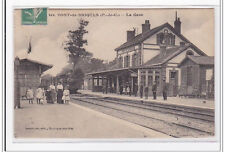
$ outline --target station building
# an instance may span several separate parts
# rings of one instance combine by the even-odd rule
[[[18,82],[19,90],[19,96],[21,97],[26,95],[26,92],[28,88],[32,88],[34,91],[38,88],[41,83],[41,77],[42,73],[54,66],[42,63],[41,62],[26,58],[23,58],[19,59],[18,57],[15,59],[18,65],[15,65],[15,83],[16,81]]]
[[[198,56],[188,55],[178,66],[181,70],[181,83],[179,95],[182,96],[182,95],[187,96],[205,96],[208,98],[213,98],[214,96],[214,57],[204,56]]]
[[[181,85],[183,84],[181,74],[182,73],[181,69],[178,65],[188,56],[190,55],[198,57],[201,56],[207,56],[206,54],[182,35],[181,30],[181,23],[180,19],[176,15],[174,23],[174,26],[172,26],[168,23],[166,23],[154,28],[151,28],[150,20],[145,20],[145,22],[142,26],[142,33],[135,35],[135,30],[131,31],[127,31],[127,41],[115,49],[116,55],[116,64],[113,65],[106,70],[98,71],[87,74],[87,78],[84,84],[87,85],[92,85],[84,87],[95,91],[103,91],[104,88],[108,92],[120,94],[121,90],[121,87],[129,85],[131,89],[131,94],[139,94],[141,88],[148,87],[148,95],[151,96],[152,94],[152,88],[153,82],[157,82],[157,96],[162,94],[163,79],[167,83],[168,87],[168,96],[177,96],[179,93]]]

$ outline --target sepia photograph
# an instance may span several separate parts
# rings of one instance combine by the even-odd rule
[[[13,34],[14,64],[14,83],[13,136],[17,139],[50,139],[68,138],[73,139],[167,139],[171,140],[176,138],[187,139],[210,139],[215,137],[215,106],[215,57],[215,24],[215,8],[101,8],[83,9],[73,8],[67,9],[45,8],[23,8],[13,10]]]

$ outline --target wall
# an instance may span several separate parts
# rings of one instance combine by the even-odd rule
[[[33,90],[35,92],[37,88],[40,84],[41,82],[39,65],[29,62],[22,62],[19,67],[18,76],[18,80],[20,84],[20,95],[22,96],[26,95],[26,90],[29,88],[27,87],[31,87]]]
[[[180,94],[189,95],[197,95],[199,92],[200,86],[201,74],[199,73],[203,73],[199,71],[201,70],[199,66],[199,65],[196,64],[190,60],[186,60],[180,68],[181,68],[181,83]],[[191,85],[187,83],[188,79],[188,75],[189,77],[191,74],[190,80],[191,78],[192,83]],[[188,73],[187,68],[190,67],[191,67],[191,71],[192,72]]]
[[[130,62],[129,67],[133,66],[132,65],[132,55],[135,53],[139,52],[141,49],[140,45],[135,45],[137,46],[134,46],[120,50],[118,53],[117,58],[122,57],[123,59],[123,64],[122,64],[124,68],[125,66],[124,57],[128,55],[130,56]]]

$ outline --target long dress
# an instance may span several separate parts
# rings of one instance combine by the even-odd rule
[[[70,94],[69,89],[68,91],[67,89],[63,91],[63,95],[62,100],[65,101],[69,101],[70,100],[70,96],[69,96]]]
[[[62,104],[63,102],[62,103],[63,90],[62,89],[58,89],[57,94],[57,103]]]
[[[46,92],[46,97],[47,103],[54,103],[51,96],[51,90],[48,89]]]
[[[63,104],[62,98],[63,94],[63,86],[61,85],[57,85],[57,103],[62,104]]]
[[[43,92],[41,88],[38,88],[37,91],[36,98],[38,99],[42,99],[43,97]]]
[[[54,102],[56,98],[55,86],[54,85],[50,85],[50,92],[51,100],[54,104]]]
[[[32,100],[34,97],[32,89],[28,89],[27,92],[27,98],[28,100]]]

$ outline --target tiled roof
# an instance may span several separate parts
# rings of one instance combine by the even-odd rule
[[[212,56],[196,56],[190,55],[186,57],[188,58],[197,64],[202,65],[214,65],[214,57]]]
[[[164,23],[166,24],[163,24],[150,30],[148,31],[150,32],[142,33],[136,36],[131,40],[127,42],[126,42],[114,50],[116,50],[117,51],[124,48],[136,45],[142,43],[142,42],[156,33],[166,27],[169,29],[185,42],[188,43],[190,43],[195,50],[201,55],[205,56],[206,54],[202,51],[196,46],[192,43],[186,38],[181,34],[175,31],[175,29],[168,23]]]
[[[150,30],[147,32],[139,34],[136,36],[131,40],[127,42],[126,42],[114,50],[116,50],[116,51],[124,48],[138,44],[154,34],[165,27],[168,23],[164,23],[166,24],[163,24]]]
[[[53,67],[53,65],[43,63],[39,61],[34,60],[26,58],[22,59],[20,59],[20,62],[27,61],[35,64],[39,64],[42,68],[42,72],[43,72]]]
[[[184,46],[178,46],[171,48],[166,49],[166,50],[165,54],[163,54],[159,53],[159,54],[148,61],[141,66],[142,67],[148,67],[156,65],[160,65],[163,64],[177,55],[185,50],[189,47],[190,47],[190,44],[188,44]]]
[[[28,61],[33,63],[38,64],[42,66],[45,66],[50,68],[54,66],[53,65],[44,63],[42,62],[31,59],[26,58],[24,59],[20,59],[20,61]]]

